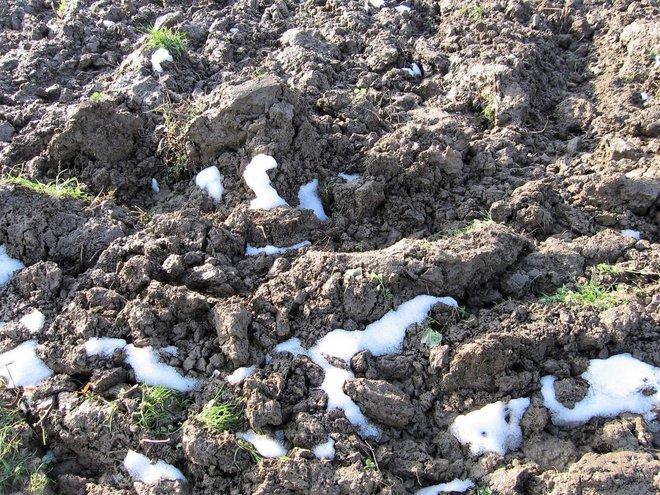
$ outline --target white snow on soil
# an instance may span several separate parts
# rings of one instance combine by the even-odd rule
[[[161,460],[157,460],[154,464],[149,458],[132,450],[129,450],[124,460],[124,466],[133,479],[147,484],[154,483],[161,480],[187,480],[179,469]]]
[[[105,358],[111,357],[115,350],[124,348],[128,343],[123,339],[103,337],[99,338],[91,337],[84,345],[87,356],[100,355]]]
[[[385,1],[383,0],[368,0],[368,4],[375,8],[380,8],[384,5]]]
[[[157,194],[158,193],[160,192],[160,188],[157,179],[153,178],[151,180],[151,187],[153,192]]]
[[[352,372],[331,365],[325,356],[337,357],[349,363],[351,358],[360,350],[368,350],[374,355],[379,356],[384,354],[401,352],[407,328],[413,324],[422,322],[434,305],[440,303],[457,307],[457,302],[451,297],[440,298],[421,295],[401,304],[396,310],[391,310],[379,320],[369,325],[362,331],[348,331],[341,329],[334,330],[318,341],[316,345],[306,351],[298,339],[290,339],[275,347],[275,352],[289,352],[295,355],[306,355],[324,370],[324,379],[320,388],[328,395],[327,409],[342,409],[349,422],[358,428],[360,435],[366,438],[379,436],[380,432],[376,426],[370,423],[359,407],[343,390],[344,383],[354,377]]]
[[[360,174],[355,174],[339,173],[338,176],[339,177],[343,179],[347,182],[351,182],[356,180],[360,178]]]
[[[18,260],[14,259],[7,255],[5,245],[0,245],[0,286],[5,285],[10,279],[15,272],[25,267],[25,265]]]
[[[410,7],[406,5],[402,4],[395,7],[393,8],[399,13],[403,13],[411,11],[411,7]]]
[[[152,69],[157,72],[163,72],[162,68],[161,63],[165,61],[173,62],[173,57],[167,49],[163,48],[159,48],[154,51],[151,57]]]
[[[470,479],[463,480],[455,479],[450,482],[426,487],[416,491],[414,495],[438,495],[442,493],[455,493],[457,492],[462,493],[474,487],[474,483]]]
[[[19,321],[22,325],[26,327],[32,334],[37,333],[43,328],[45,321],[45,317],[43,313],[36,309],[33,310],[33,311],[23,316]]]
[[[267,255],[273,255],[282,254],[288,251],[295,250],[311,245],[311,241],[304,241],[290,246],[284,247],[278,247],[271,245],[266,245],[266,246],[257,248],[248,244],[246,248],[246,256],[255,256],[259,254],[263,253]]]
[[[217,202],[221,200],[224,192],[223,181],[223,177],[216,166],[210,166],[197,174],[195,180],[196,185],[207,192],[209,196]]]
[[[279,344],[272,350],[277,353],[282,353],[286,352],[291,354],[295,356],[302,355],[307,355],[307,351],[302,345],[300,339],[296,338],[292,338]]]
[[[318,445],[313,448],[313,452],[315,456],[319,459],[326,459],[333,460],[335,455],[335,450],[334,446],[335,442],[330,436],[327,441]]]
[[[267,171],[277,167],[277,163],[273,157],[263,154],[259,154],[254,157],[245,169],[243,176],[246,183],[253,191],[257,197],[250,202],[250,209],[261,209],[268,210],[280,206],[289,205],[286,201],[278,195],[277,191],[272,186]]]
[[[625,229],[626,230],[621,230],[621,234],[627,237],[630,237],[640,241],[641,238],[641,234],[640,232],[635,230]]]
[[[255,371],[256,367],[254,365],[250,367],[241,367],[237,369],[232,373],[225,378],[226,381],[231,384],[234,385],[241,383],[244,379],[251,375]]]
[[[261,456],[270,458],[275,457],[281,457],[287,454],[287,450],[284,445],[283,441],[266,435],[258,434],[252,430],[243,433],[239,432],[236,436],[246,441],[254,446]]]
[[[347,362],[359,351],[368,350],[375,356],[393,353],[400,353],[407,328],[413,324],[422,322],[427,316],[431,308],[436,304],[440,303],[451,306],[458,307],[457,301],[450,297],[441,298],[425,295],[420,295],[400,305],[396,310],[392,310],[387,313],[379,320],[370,324],[362,331],[350,331],[339,329],[333,331],[324,336],[309,353],[314,354],[319,353],[339,358]]]
[[[317,218],[324,222],[328,221],[328,217],[325,212],[320,198],[318,195],[318,179],[315,179],[310,182],[300,187],[298,195],[299,203],[300,208],[312,210]]]
[[[487,405],[480,409],[457,417],[451,426],[449,431],[464,445],[469,444],[471,455],[479,455],[490,452],[503,456],[510,450],[514,450],[520,447],[522,443],[522,431],[519,423],[530,404],[530,398],[520,398],[511,400],[506,404],[500,401]]]
[[[417,63],[412,63],[410,68],[406,67],[402,68],[401,70],[405,72],[412,77],[418,77],[422,75],[421,69],[420,68]]]
[[[131,344],[125,347],[127,363],[133,368],[137,381],[147,385],[154,386],[158,385],[182,392],[188,392],[196,389],[199,385],[199,381],[193,378],[185,377],[181,376],[175,368],[159,361],[158,351],[153,351],[151,347],[138,348]]]
[[[629,354],[619,354],[606,359],[592,359],[588,368],[582,376],[590,385],[587,395],[571,409],[567,408],[557,400],[554,387],[555,376],[545,376],[541,380],[544,405],[550,410],[553,423],[559,426],[584,424],[594,417],[613,417],[626,412],[640,414],[649,422],[655,419],[654,409],[660,405],[660,369],[636,359]]]
[[[31,340],[23,343],[11,350],[4,353],[0,354],[0,375],[4,380],[8,387],[12,388],[19,387],[30,387],[35,386],[42,381],[53,375],[53,371],[47,367],[43,361],[37,356],[36,352],[37,340]]]

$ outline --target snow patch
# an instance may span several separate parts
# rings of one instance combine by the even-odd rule
[[[116,24],[114,21],[110,20],[103,20],[102,23],[104,27],[109,28],[115,25]]]
[[[410,68],[404,66],[401,70],[405,72],[412,77],[420,77],[422,74],[421,70],[418,64],[414,63],[412,63]]]
[[[223,181],[223,177],[216,166],[210,166],[197,174],[195,180],[196,185],[207,192],[209,196],[217,202],[221,200],[224,192]]]
[[[362,350],[370,350],[372,354],[378,356],[390,353],[400,352],[407,328],[414,323],[421,323],[427,316],[433,305],[441,303],[457,307],[457,302],[451,297],[440,298],[421,295],[400,305],[396,310],[391,310],[379,320],[369,325],[362,331],[349,331],[341,329],[334,330],[318,341],[316,345],[306,351],[299,339],[293,338],[275,346],[275,352],[289,352],[295,355],[306,355],[324,370],[324,378],[321,387],[328,397],[327,409],[339,408],[343,410],[346,417],[357,429],[363,438],[380,436],[380,430],[368,420],[359,407],[343,390],[344,383],[354,377],[352,372],[331,365],[325,357],[327,355],[342,359],[348,363],[355,354]]]
[[[20,387],[32,387],[54,374],[37,355],[36,352],[37,340],[31,340],[23,343],[11,350],[4,353],[0,354],[0,376],[4,379],[7,386],[11,388]]]
[[[519,423],[530,404],[530,398],[511,399],[507,405],[500,401],[487,405],[480,409],[457,417],[450,427],[450,431],[463,445],[468,444],[472,455],[479,455],[489,452],[493,452],[503,456],[510,450],[519,448],[522,443],[522,431]]]
[[[124,466],[130,475],[136,480],[147,484],[154,483],[160,480],[186,480],[182,472],[178,469],[162,460],[158,460],[154,463],[147,457],[132,450],[129,450],[123,462]]]
[[[292,338],[288,340],[277,345],[273,350],[274,352],[278,353],[282,353],[287,352],[295,356],[302,355],[308,355],[307,351],[302,345],[300,339],[296,338]]]
[[[411,7],[407,6],[408,5],[400,4],[402,5],[395,6],[394,9],[399,13],[404,13],[409,12],[411,11]]]
[[[643,415],[648,422],[655,420],[654,408],[660,405],[660,368],[655,367],[634,358],[629,354],[619,354],[606,359],[592,359],[588,368],[582,376],[590,385],[587,395],[571,409],[567,408],[557,400],[554,387],[555,377],[550,375],[541,378],[542,392],[545,407],[550,410],[553,423],[559,426],[584,424],[594,417],[613,417],[625,412]]]
[[[367,3],[373,7],[379,9],[384,5],[385,1],[383,0],[368,0]]]
[[[43,328],[45,321],[45,315],[36,309],[31,312],[23,316],[19,321],[22,325],[26,327],[32,334],[37,333]]]
[[[243,176],[246,183],[253,191],[257,197],[250,202],[250,209],[262,209],[269,210],[275,207],[289,205],[286,201],[278,195],[277,191],[272,186],[267,171],[277,167],[277,163],[273,157],[263,154],[259,154],[254,157],[245,169]]]
[[[229,33],[234,34],[239,32],[241,30],[237,27],[233,27],[229,29]]]
[[[392,310],[387,313],[379,320],[370,324],[362,331],[350,331],[339,329],[330,332],[320,340],[312,351],[339,358],[347,362],[359,351],[368,350],[375,356],[379,356],[391,353],[400,353],[407,329],[410,325],[422,322],[427,316],[431,308],[437,303],[458,307],[456,300],[450,297],[441,298],[424,295],[420,295],[400,305],[396,310]]]
[[[166,61],[173,62],[173,57],[167,49],[163,48],[159,48],[154,51],[151,57],[152,69],[156,72],[163,72],[161,64]]]
[[[318,179],[315,179],[310,182],[300,187],[298,195],[299,203],[300,208],[312,210],[317,218],[324,222],[328,221],[328,217],[325,212],[320,198],[318,195]]]
[[[630,237],[640,241],[641,237],[641,233],[639,231],[627,229],[623,229],[625,230],[621,230],[621,234],[626,237]]]
[[[244,379],[251,375],[255,371],[256,367],[254,365],[250,367],[241,367],[237,369],[232,373],[225,378],[226,381],[231,384],[234,385],[241,383]]]
[[[319,444],[313,448],[313,452],[315,456],[319,459],[327,459],[332,460],[335,455],[335,447],[334,449],[335,442],[330,436],[327,441],[323,443]]]
[[[115,350],[124,348],[128,343],[123,339],[103,337],[97,338],[92,336],[84,345],[87,356],[100,355],[105,358],[109,358],[113,354]]]
[[[338,176],[339,177],[343,179],[347,182],[351,182],[356,180],[360,178],[362,176],[359,174],[355,174],[339,173]]]
[[[281,457],[287,454],[287,450],[284,446],[283,441],[279,439],[273,438],[267,435],[258,434],[252,430],[243,433],[239,432],[236,436],[252,444],[262,457]]]
[[[255,256],[259,254],[263,253],[267,255],[271,255],[282,254],[288,251],[295,250],[311,245],[310,241],[305,241],[291,246],[285,247],[277,247],[272,245],[268,245],[259,248],[252,246],[249,243],[246,248],[246,256]]]
[[[154,178],[152,178],[151,181],[151,188],[153,192],[157,194],[158,193],[160,192],[160,189],[158,181]]]
[[[175,368],[160,362],[157,351],[153,351],[151,347],[138,348],[131,344],[125,347],[127,363],[133,368],[137,381],[152,386],[158,385],[182,392],[188,392],[194,390],[200,385],[197,379],[181,376]]]
[[[462,493],[474,487],[474,483],[470,479],[464,480],[455,479],[450,482],[426,487],[416,491],[414,495],[437,495],[444,493],[458,492]]]
[[[6,284],[10,279],[15,272],[25,267],[25,265],[18,260],[14,259],[7,255],[5,245],[0,245],[0,287]]]

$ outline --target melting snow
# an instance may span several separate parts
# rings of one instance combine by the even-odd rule
[[[400,305],[396,310],[392,310],[387,313],[379,320],[370,324],[362,331],[349,331],[341,329],[334,330],[321,339],[310,352],[317,352],[342,359],[347,362],[359,351],[368,350],[375,356],[401,352],[407,328],[412,324],[422,322],[427,316],[431,308],[436,304],[440,303],[454,307],[458,306],[457,301],[450,297],[441,298],[424,295],[420,295]]]
[[[19,321],[22,325],[26,327],[32,334],[37,333],[43,328],[45,321],[45,316],[40,311],[35,309],[31,312],[23,316]]]
[[[315,456],[319,459],[328,459],[332,460],[335,455],[335,450],[334,446],[335,442],[330,436],[327,441],[318,445],[313,448],[313,452]]]
[[[440,298],[421,295],[400,305],[396,310],[391,310],[379,320],[369,325],[362,331],[348,331],[341,329],[334,330],[318,341],[317,345],[306,351],[297,338],[290,339],[275,347],[275,352],[289,352],[295,355],[306,355],[324,370],[324,379],[321,386],[328,396],[328,409],[338,408],[343,410],[346,417],[357,428],[363,437],[379,436],[380,432],[377,427],[370,423],[358,406],[343,390],[343,384],[354,377],[352,372],[331,365],[323,355],[328,355],[342,359],[347,362],[360,350],[368,350],[374,355],[378,356],[390,353],[400,352],[407,328],[412,324],[422,322],[434,304],[441,303],[457,307],[457,302],[451,297]]]
[[[324,222],[328,221],[328,217],[325,212],[321,201],[318,195],[318,179],[314,179],[314,180],[300,187],[298,195],[299,203],[300,208],[312,210],[317,218]]]
[[[302,345],[300,339],[296,338],[292,338],[288,340],[277,345],[273,350],[274,352],[278,353],[282,353],[286,352],[290,353],[295,356],[300,355],[307,355],[307,351]]]
[[[167,49],[163,48],[159,48],[154,51],[151,57],[151,61],[153,70],[157,72],[164,72],[160,64],[165,61],[173,62],[173,57]]]
[[[158,181],[154,178],[152,178],[151,181],[151,187],[153,192],[155,193],[159,193],[160,191],[160,189]]]
[[[339,173],[338,176],[339,177],[343,179],[347,182],[351,182],[356,180],[360,178],[360,174],[355,174]]]
[[[464,480],[454,479],[453,481],[423,488],[415,492],[415,495],[438,495],[442,493],[460,492],[462,493],[474,487],[474,483],[470,479]]]
[[[375,8],[380,8],[384,5],[385,1],[383,0],[368,0],[368,4]]]
[[[158,385],[182,392],[188,392],[196,389],[199,385],[199,381],[193,378],[184,377],[179,374],[176,369],[159,361],[158,353],[150,347],[138,348],[131,344],[125,347],[126,355],[126,361],[134,370],[137,381],[152,386]]]
[[[236,27],[233,27],[229,29],[229,33],[233,33],[231,34],[237,33],[241,30],[240,29]]]
[[[254,365],[250,367],[241,367],[237,369],[232,373],[225,378],[226,381],[231,384],[234,385],[241,383],[244,379],[252,374],[256,368]]]
[[[7,255],[5,245],[0,245],[0,286],[2,286],[8,282],[13,274],[17,271],[25,267],[25,265],[18,260],[12,258]]]
[[[641,235],[639,231],[627,229],[623,230],[621,230],[621,234],[627,237],[630,237],[639,240],[641,239]]]
[[[506,454],[508,450],[519,448],[522,442],[522,431],[520,427],[520,422],[526,410],[530,404],[530,398],[520,398],[509,401],[506,405],[500,401],[487,405],[480,409],[457,417],[450,427],[450,431],[463,445],[469,444],[472,455],[480,455],[490,451],[502,456]]]
[[[402,68],[401,70],[405,72],[412,77],[420,77],[422,74],[421,70],[418,64],[414,63],[412,63],[410,68],[406,67]]]
[[[123,348],[128,344],[124,339],[103,337],[99,338],[93,337],[86,342],[84,346],[87,356],[100,355],[105,358],[111,357],[115,350]]]
[[[394,8],[397,12],[402,13],[408,12],[411,11],[411,7],[410,7],[406,5],[402,4],[395,7]]]
[[[582,424],[594,417],[613,417],[625,412],[642,414],[648,422],[655,418],[654,410],[660,403],[660,369],[636,359],[629,354],[619,354],[606,359],[595,359],[590,361],[589,369],[581,375],[590,385],[587,395],[571,409],[565,407],[556,398],[554,383],[556,379],[554,376],[545,376],[541,380],[544,405],[550,410],[553,423],[560,426]]]
[[[251,430],[244,433],[237,433],[236,436],[252,444],[262,457],[281,457],[287,454],[287,450],[284,446],[283,441],[266,435],[258,434]]]
[[[175,467],[161,460],[152,463],[147,457],[132,450],[129,450],[124,460],[124,466],[131,476],[137,480],[147,484],[156,482],[160,480],[186,480],[182,472]]]
[[[269,255],[283,254],[284,253],[291,250],[296,250],[311,245],[310,241],[304,241],[302,242],[291,246],[285,247],[277,247],[272,245],[268,245],[259,248],[252,246],[249,243],[246,248],[246,256],[255,256],[262,253]]]
[[[3,377],[8,387],[12,388],[20,386],[23,387],[29,387],[34,386],[54,374],[36,354],[37,340],[31,340],[23,343],[11,350],[4,353],[0,354],[0,376]]]
[[[277,163],[273,157],[264,154],[260,154],[255,156],[245,169],[243,176],[246,183],[253,190],[257,197],[250,202],[250,209],[263,209],[268,210],[280,206],[289,205],[286,201],[278,195],[277,191],[272,186],[267,171],[277,167]]]
[[[223,181],[223,177],[216,166],[210,166],[197,174],[195,180],[196,185],[207,192],[209,196],[217,202],[221,200],[224,192]]]

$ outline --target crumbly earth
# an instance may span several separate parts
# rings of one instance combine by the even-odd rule
[[[0,172],[48,182],[75,177],[94,201],[53,198],[10,185],[0,186],[0,245],[27,265],[0,292],[0,353],[34,337],[17,320],[34,308],[47,315],[37,353],[56,374],[36,387],[30,400],[14,395],[29,425],[22,448],[40,457],[49,452],[47,494],[404,494],[456,478],[473,480],[479,494],[654,494],[660,492],[660,432],[636,414],[594,419],[582,426],[554,427],[540,393],[540,377],[555,374],[557,398],[570,407],[587,393],[581,376],[591,359],[626,353],[660,367],[660,249],[660,92],[660,8],[655,0],[411,1],[409,12],[341,0],[249,0],[196,2],[161,0],[67,0],[60,10],[55,0],[0,1]],[[401,353],[377,356],[362,350],[349,363],[355,377],[343,389],[382,432],[381,438],[364,440],[340,409],[327,410],[322,370],[307,357],[271,353],[276,344],[296,336],[307,349],[333,329],[359,330],[420,293],[456,298],[462,309],[434,306],[427,322],[409,327]],[[156,438],[135,424],[140,392],[121,349],[108,358],[86,356],[83,344],[91,337],[120,337],[137,346],[178,347],[160,359],[202,384],[177,411],[170,434]],[[492,402],[530,396],[532,402],[522,421],[523,445],[507,454],[474,456],[448,432],[454,418]],[[247,209],[252,195],[241,174],[257,153],[271,154],[280,165],[269,173],[276,191],[291,205],[263,212]],[[625,295],[610,309],[542,299],[559,288],[593,280],[607,287],[622,283]],[[188,480],[144,484],[133,480],[121,464],[129,448],[177,466]],[[152,24],[186,33],[187,49],[154,73],[142,34]],[[241,425],[218,434],[204,429],[195,415],[218,393],[242,408]],[[283,432],[288,457],[260,460],[234,434],[250,428],[267,433]],[[194,184],[195,172],[216,164],[224,177],[225,196],[216,203]],[[329,222],[297,207],[298,188],[316,178]],[[307,240],[312,246],[278,256],[245,257],[246,244],[287,246]],[[336,442],[334,460],[317,460],[311,450],[331,437]],[[223,380],[238,367],[254,365],[258,369],[239,385]],[[426,326],[443,335],[441,344],[432,348],[421,342]],[[400,70],[414,62],[424,70],[421,77]],[[625,228],[641,232],[641,241],[621,234]],[[337,176],[342,172],[361,175],[349,183]],[[616,266],[618,273],[602,273],[602,263]],[[28,491],[28,479],[14,489]]]

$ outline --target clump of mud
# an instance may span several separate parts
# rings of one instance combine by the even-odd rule
[[[69,0],[58,3],[18,0],[0,4],[0,241],[9,256],[25,264],[0,291],[0,363],[6,371],[19,364],[1,356],[27,341],[36,341],[33,358],[54,372],[35,386],[13,388],[11,374],[3,371],[2,416],[11,418],[12,448],[24,471],[0,485],[0,491],[69,494],[237,493],[404,494],[453,481],[475,494],[652,494],[660,492],[660,402],[648,413],[593,418],[584,424],[557,425],[544,401],[541,378],[553,375],[556,399],[570,408],[591,393],[583,375],[592,360],[625,354],[660,368],[660,253],[657,244],[660,221],[660,123],[658,6],[652,0],[436,2],[417,0],[406,4],[352,1],[234,1],[221,3]],[[422,294],[456,299],[458,307],[440,303],[409,321],[402,344],[380,352],[356,335],[378,321],[400,326],[398,307]],[[481,409],[502,415],[487,418],[482,436],[492,435],[495,418],[515,436],[484,450],[458,442],[455,419]],[[254,195],[243,175],[253,156],[271,155],[277,164],[266,177],[286,205],[266,210],[249,207]],[[145,33],[148,27],[166,28],[185,38],[185,48],[155,71]],[[52,197],[6,179],[12,175],[59,189],[66,180],[81,187],[79,199]],[[197,172],[216,165],[224,193],[214,198],[195,185]],[[328,219],[300,206],[299,189],[313,181]],[[343,339],[335,356],[314,356],[314,345],[335,330]],[[658,377],[648,379],[638,391],[646,398],[658,395]],[[46,318],[40,328],[19,320],[37,310]],[[270,256],[247,248],[293,248]],[[187,384],[179,392],[158,388]]]

